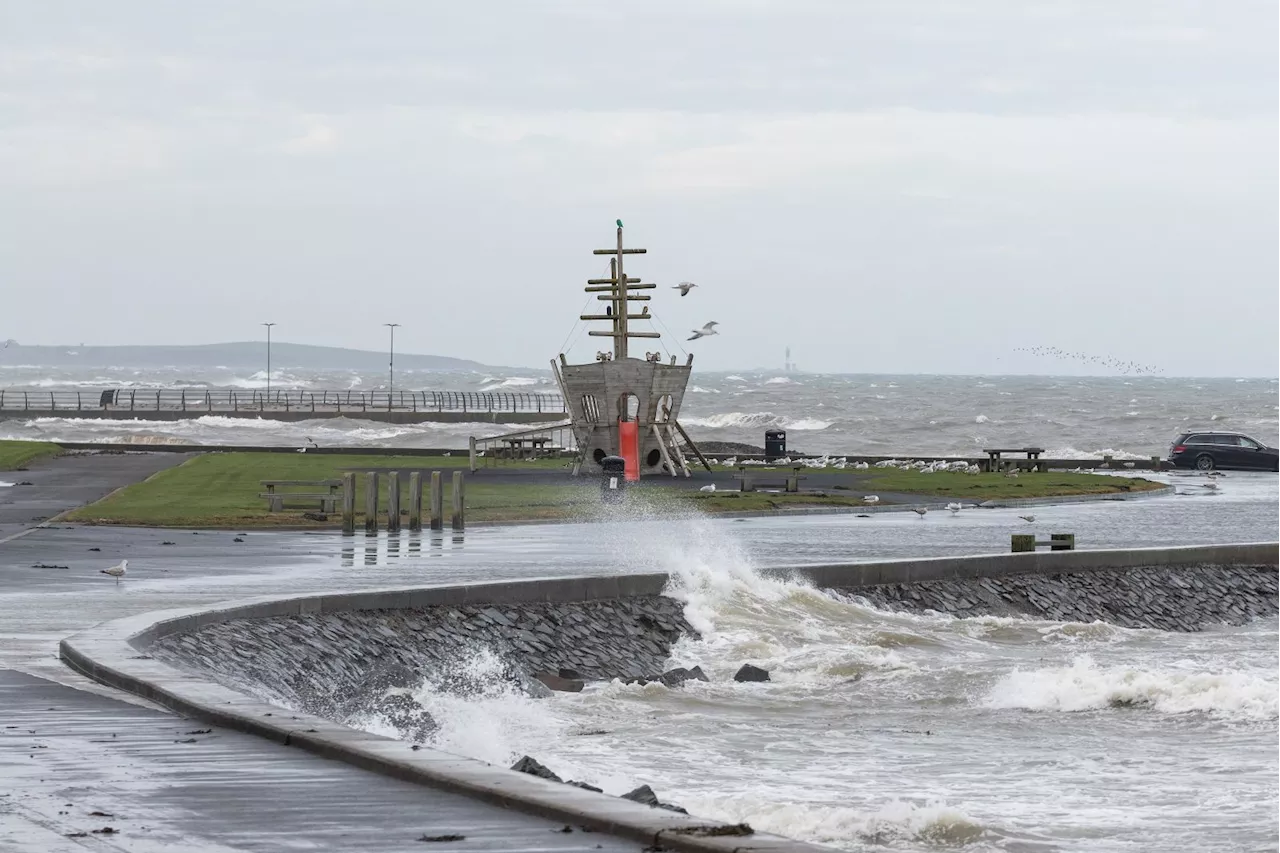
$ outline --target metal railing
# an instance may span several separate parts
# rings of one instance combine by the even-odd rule
[[[274,390],[126,389],[37,391],[21,389],[0,389],[0,411],[47,412],[69,411],[148,412],[162,411],[223,412],[259,411],[268,412],[363,412],[372,411],[494,413],[565,413],[564,401],[560,395],[513,392],[407,391],[388,392],[343,390],[337,391],[284,389]]]

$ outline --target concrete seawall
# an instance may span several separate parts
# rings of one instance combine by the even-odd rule
[[[208,609],[151,614],[106,623],[61,642],[63,660],[93,678],[200,718],[384,773],[679,850],[817,850],[809,845],[761,835],[732,836],[724,825],[670,813],[353,730],[333,721],[344,711],[331,695],[384,687],[370,678],[397,666],[430,673],[464,648],[488,645],[522,671],[572,667],[591,678],[658,674],[673,638],[690,630],[677,603],[660,595],[670,580],[665,573],[544,580],[255,600]],[[1021,554],[796,567],[767,572],[858,596],[893,608],[932,609],[964,615],[1003,613],[1054,619],[1107,619],[1120,623],[1192,631],[1214,623],[1236,623],[1277,612],[1277,543]],[[286,711],[229,686],[278,697],[298,710]]]
[[[675,599],[658,595],[638,595],[619,599],[561,602],[531,602],[344,611],[273,618],[236,619],[162,637],[148,648],[149,653],[180,668],[200,671],[225,684],[246,686],[261,695],[270,693],[292,707],[341,721],[351,715],[377,709],[377,700],[390,688],[416,687],[424,676],[433,676],[463,691],[472,687],[466,664],[479,650],[492,650],[512,666],[504,676],[536,692],[533,675],[571,670],[575,679],[655,678],[663,672],[673,643],[683,635],[697,635],[683,616],[683,605]]]

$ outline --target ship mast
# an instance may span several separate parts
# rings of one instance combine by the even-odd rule
[[[626,277],[623,260],[624,256],[630,254],[644,254],[648,250],[641,248],[623,248],[623,226],[620,219],[617,224],[617,248],[592,250],[594,255],[612,255],[610,262],[611,278],[588,280],[585,291],[598,293],[597,300],[609,302],[610,306],[605,314],[580,314],[580,320],[610,320],[612,327],[610,331],[588,331],[589,336],[613,337],[613,359],[628,358],[628,338],[661,338],[658,332],[628,331],[628,320],[651,320],[647,306],[638,314],[630,314],[630,302],[650,302],[651,296],[634,294],[630,291],[654,289],[657,284],[641,283],[638,277]]]

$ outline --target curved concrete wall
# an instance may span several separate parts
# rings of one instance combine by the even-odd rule
[[[259,735],[381,773],[471,795],[512,808],[577,823],[675,850],[825,850],[774,836],[733,834],[733,827],[660,810],[466,759],[351,729],[316,716],[284,710],[155,660],[143,652],[159,638],[233,620],[339,612],[485,604],[588,601],[659,594],[670,579],[665,573],[529,580],[525,581],[245,600],[213,608],[152,613],[109,622],[61,641],[62,660],[91,678],[209,722]],[[1280,547],[1276,542],[1103,551],[1054,552],[776,568],[766,573],[795,577],[822,587],[849,589],[1020,576],[1064,575],[1133,568],[1228,566],[1263,567],[1273,577]]]

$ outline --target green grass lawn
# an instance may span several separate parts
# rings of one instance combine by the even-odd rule
[[[453,469],[466,469],[467,454],[446,457],[263,453],[207,453],[71,513],[68,520],[104,524],[191,527],[335,526],[341,519],[333,515],[330,522],[314,522],[303,518],[303,512],[319,510],[318,501],[309,506],[288,504],[284,512],[269,513],[261,480],[313,480],[338,479],[349,470],[357,473],[357,515],[362,518],[366,471],[382,471],[379,510],[384,514],[388,503],[388,470],[400,471],[401,509],[408,510],[408,479],[411,471],[422,471],[425,514],[430,471],[442,470],[445,514],[450,512]],[[545,485],[487,483],[469,475],[465,484],[468,520],[560,518],[572,516],[576,505],[586,504],[593,494],[582,485],[549,486]],[[558,470],[566,466],[560,459],[504,463],[504,467]],[[316,492],[325,488],[280,488],[283,493],[291,491]]]
[[[940,498],[953,498],[972,501],[1135,492],[1161,488],[1161,484],[1139,478],[1062,472],[1022,473],[1014,479],[999,473],[972,474],[952,472],[921,473],[917,471],[872,468],[858,473],[868,475],[867,479],[860,481],[856,488],[868,493],[877,491],[902,492]]]
[[[0,471],[11,471],[20,469],[30,462],[42,457],[58,455],[63,451],[57,445],[44,442],[2,440],[0,444]]]
[[[363,515],[365,471],[400,471],[402,511],[408,508],[408,473],[421,470],[425,489],[432,469],[443,471],[445,515],[450,512],[452,469],[466,468],[467,455],[441,457],[229,452],[204,454],[71,513],[68,520],[104,524],[223,528],[246,527],[336,527],[341,521],[335,514],[326,522],[307,521],[302,514],[319,506],[290,506],[278,513],[268,512],[261,480],[335,480],[349,470],[357,473],[357,515]],[[875,469],[848,475],[848,486],[825,487],[826,495],[718,492],[663,488],[652,482],[635,493],[635,504],[653,512],[678,511],[691,506],[710,512],[745,512],[807,506],[860,507],[863,495],[880,491],[912,493],[923,500],[954,499],[975,502],[989,499],[1073,495],[1142,490],[1159,486],[1144,480],[1084,474],[1023,474],[1015,479],[996,474],[931,474]],[[600,484],[595,477],[562,484],[526,483],[486,479],[484,472],[466,477],[466,500],[468,521],[589,519],[600,512]],[[564,470],[564,460],[504,463],[500,468]],[[387,504],[387,478],[383,475],[379,508],[384,514]]]

